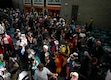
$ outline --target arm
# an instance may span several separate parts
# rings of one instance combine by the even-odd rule
[[[57,78],[58,74],[56,73],[52,73],[51,70],[50,72],[48,68],[46,68],[47,70],[47,74],[50,75],[49,79],[53,78],[57,80]]]
[[[52,75],[49,77],[49,80],[52,78],[55,80],[59,80],[57,78],[58,74],[56,73],[52,73],[52,72],[48,75]]]

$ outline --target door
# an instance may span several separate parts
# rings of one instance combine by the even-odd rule
[[[72,15],[71,16],[74,21],[77,21],[78,11],[78,5],[72,5]]]

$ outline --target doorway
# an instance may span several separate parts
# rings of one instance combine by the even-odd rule
[[[72,11],[71,18],[75,21],[77,21],[78,11],[78,5],[72,5]]]

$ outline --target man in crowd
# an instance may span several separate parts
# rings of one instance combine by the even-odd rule
[[[50,75],[57,80],[57,78],[58,74],[53,73],[47,68],[43,66],[45,65],[41,63],[38,65],[38,69],[35,71],[34,76],[34,80],[48,80],[48,75]]]

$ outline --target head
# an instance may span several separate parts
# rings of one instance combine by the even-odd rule
[[[99,60],[95,57],[94,56],[91,60],[91,64],[96,65],[98,61]]]
[[[43,46],[43,51],[46,52],[48,51],[48,46],[46,45]]]
[[[42,71],[44,67],[44,64],[43,63],[38,63],[40,64],[36,67],[40,70],[38,71]]]
[[[27,37],[26,36],[25,34],[21,34],[21,38],[23,39]]]
[[[78,79],[79,75],[77,72],[71,72],[70,75],[71,78]]]
[[[59,41],[57,40],[55,40],[54,43],[55,45],[59,45]]]
[[[70,55],[70,57],[73,61],[74,60],[78,59],[78,53],[74,52],[74,53]]]
[[[34,35],[30,32],[28,32],[28,36],[31,37]]]
[[[27,45],[25,48],[26,52],[30,53],[30,47]]]
[[[20,29],[16,29],[16,32],[19,33],[20,31]]]
[[[101,41],[97,41],[96,44],[97,46],[101,46]]]

